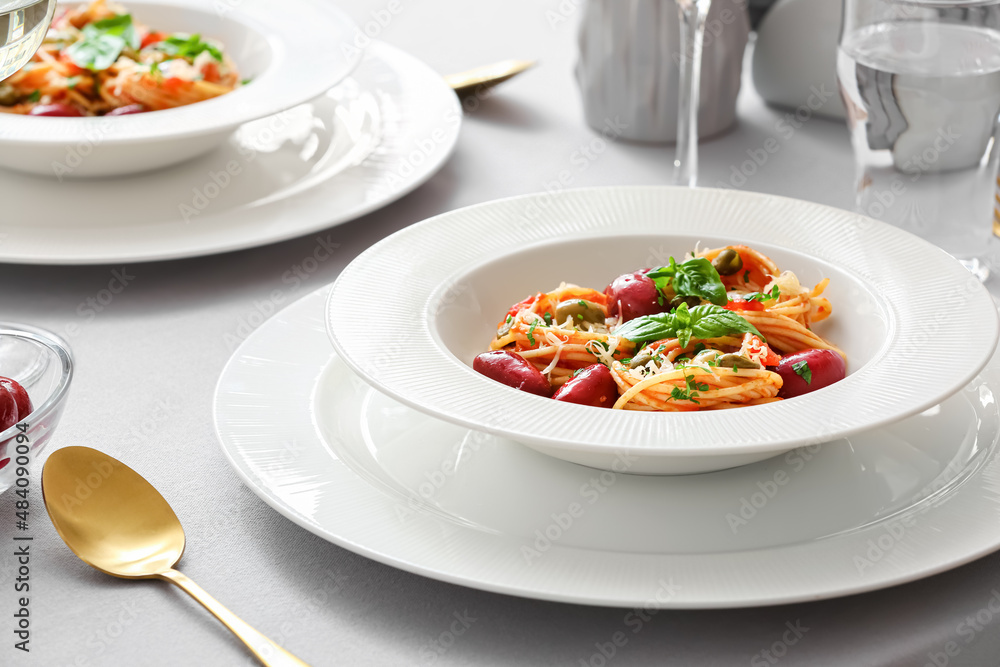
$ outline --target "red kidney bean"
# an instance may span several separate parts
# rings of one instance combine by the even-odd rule
[[[128,115],[140,113],[144,113],[146,109],[142,104],[133,104],[116,108],[103,115],[108,116],[115,116]]]
[[[54,103],[52,104],[37,105],[30,110],[28,115],[35,116],[60,117],[78,117],[83,115],[79,110],[69,104],[61,103]]]
[[[663,312],[666,308],[659,303],[660,295],[653,281],[643,273],[633,273],[619,276],[606,287],[605,293],[609,300],[608,307],[608,313],[612,316],[620,314],[622,323],[638,317]]]
[[[30,398],[26,390],[17,382],[9,378],[0,376],[0,392],[6,390],[14,399],[16,403],[18,412],[17,420],[19,421],[24,419],[32,412],[33,408]]]
[[[805,394],[827,386],[846,377],[846,365],[844,359],[836,351],[821,349],[809,349],[783,356],[776,370],[782,378],[783,384],[778,396],[782,398],[791,398]],[[808,373],[803,365],[797,373],[795,366],[804,362],[808,365]],[[802,375],[809,375],[809,382]]]
[[[473,361],[473,369],[489,378],[514,388],[548,398],[552,393],[551,385],[544,375],[529,362],[519,355],[505,350],[495,350],[478,355]]]
[[[611,408],[618,398],[618,390],[617,385],[609,369],[602,364],[598,363],[587,367],[563,384],[552,397],[556,400],[583,405]]]

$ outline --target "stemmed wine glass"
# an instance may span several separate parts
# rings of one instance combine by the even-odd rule
[[[675,184],[693,187],[697,185],[698,161],[698,120],[700,92],[701,65],[706,19],[712,0],[677,0],[680,28],[680,69],[678,107],[678,125],[674,164],[674,178]]]
[[[57,0],[0,0],[0,82],[13,74],[27,64],[43,41],[54,14]]]

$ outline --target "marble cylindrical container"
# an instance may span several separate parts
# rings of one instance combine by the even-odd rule
[[[671,142],[676,141],[680,52],[680,28],[676,0],[586,0],[579,35],[579,59],[576,71],[588,125],[603,132],[609,127],[618,128],[620,138],[638,141]],[[705,138],[720,134],[732,126],[736,117],[736,99],[739,91],[743,56],[750,30],[746,0],[713,0],[706,22],[702,64],[699,115],[699,136]]]

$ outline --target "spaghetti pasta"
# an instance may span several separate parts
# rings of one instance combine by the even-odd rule
[[[557,400],[573,394],[573,401],[625,410],[669,412],[724,409],[768,403],[818,388],[841,379],[846,372],[846,355],[812,330],[812,325],[829,317],[833,307],[823,295],[828,279],[812,287],[803,286],[793,272],[783,271],[767,256],[742,244],[693,252],[682,262],[619,276],[604,292],[564,283],[550,292],[541,292],[510,307],[487,354],[510,353],[531,364],[549,383]],[[586,399],[587,389],[573,385],[592,382],[594,397]],[[498,375],[493,378],[516,387],[514,381]],[[588,372],[597,365],[607,368],[599,373]]]

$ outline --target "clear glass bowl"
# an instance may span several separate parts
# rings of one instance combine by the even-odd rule
[[[0,494],[16,483],[17,454],[26,455],[33,461],[46,445],[62,414],[72,375],[74,363],[72,353],[65,341],[45,330],[25,325],[0,321],[0,376],[8,377],[20,383],[29,394],[34,410],[17,424],[0,433]],[[19,444],[27,445],[27,453],[17,450]]]

